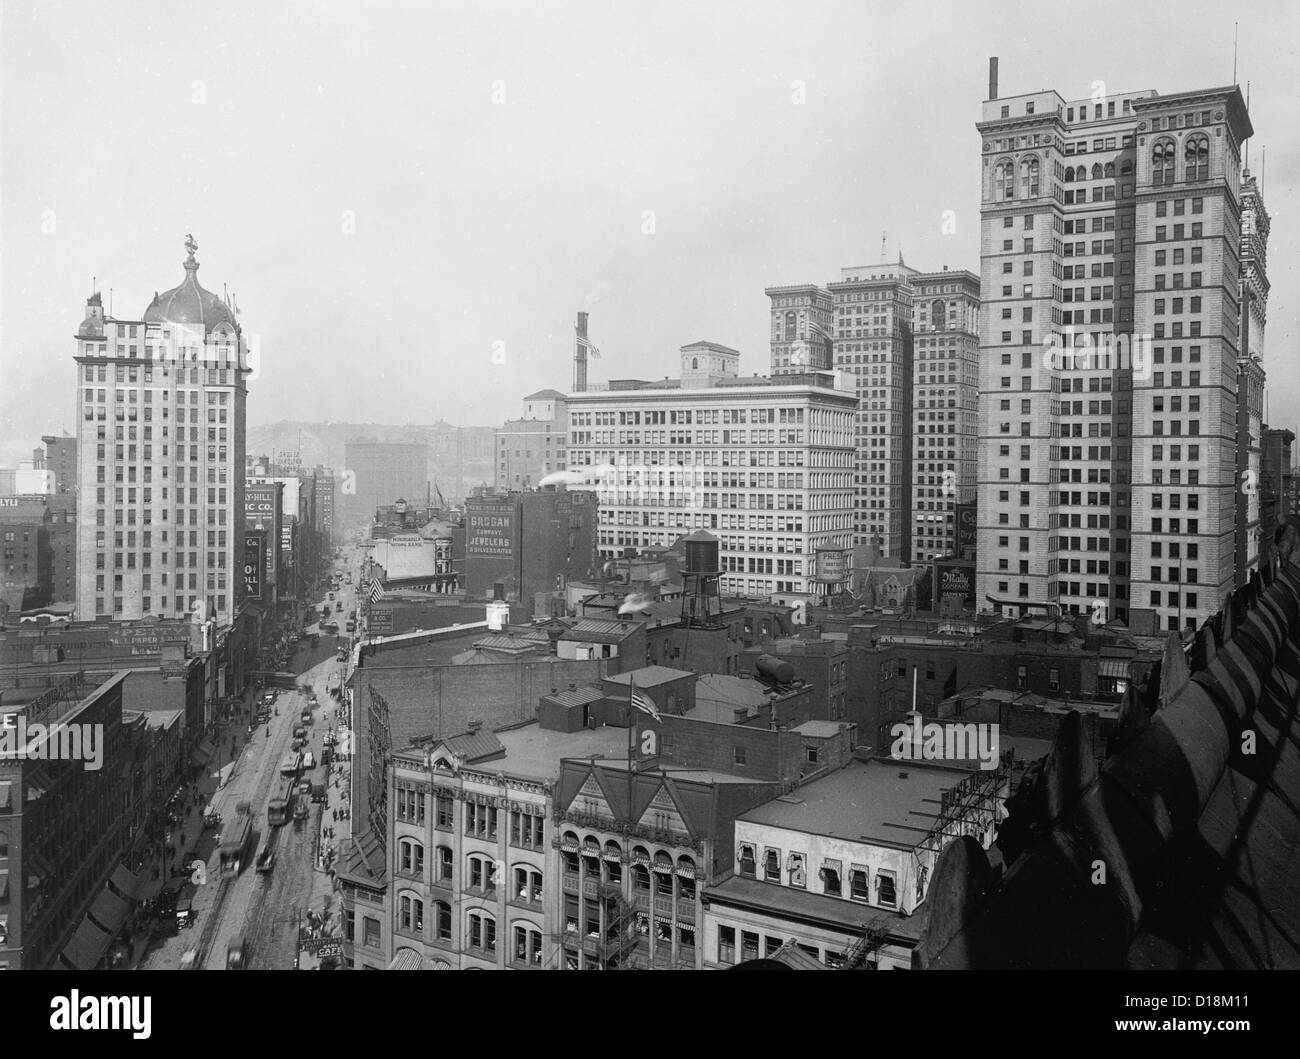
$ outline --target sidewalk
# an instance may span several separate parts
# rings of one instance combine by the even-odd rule
[[[171,852],[160,851],[151,864],[142,868],[145,880],[136,896],[138,916],[142,917],[141,924],[131,936],[130,969],[138,969],[164,926],[156,917],[140,910],[144,902],[154,900],[163,890],[181,890],[189,880],[192,861],[201,860],[206,864],[220,840],[220,828],[204,831],[202,817],[207,808],[215,808],[223,817],[234,811],[232,806],[226,807],[224,794],[230,778],[239,767],[244,753],[251,741],[247,731],[247,722],[236,720],[216,726],[213,737],[217,748],[197,779],[183,785],[186,808],[182,822],[168,824]],[[232,734],[236,737],[234,754],[229,749]],[[206,854],[200,851],[208,842],[211,846]],[[158,869],[158,877],[154,879],[153,870]]]

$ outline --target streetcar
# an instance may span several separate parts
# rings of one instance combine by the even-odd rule
[[[236,814],[226,825],[222,833],[219,849],[219,862],[222,875],[227,877],[239,875],[243,865],[252,835],[252,818],[251,805],[247,802],[240,802],[236,807]]]
[[[271,827],[282,826],[288,822],[292,812],[295,795],[296,784],[293,776],[282,776],[278,781],[276,787],[268,804],[268,823]]]
[[[284,776],[295,776],[301,767],[302,759],[302,755],[295,750],[287,752],[280,766],[280,773]]]

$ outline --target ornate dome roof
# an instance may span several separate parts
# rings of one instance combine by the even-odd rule
[[[194,256],[197,246],[191,237],[186,244],[189,254],[184,264],[186,275],[184,281],[176,287],[161,294],[156,294],[142,317],[146,323],[172,322],[182,324],[195,329],[202,327],[205,335],[224,323],[235,331],[238,326],[231,309],[216,295],[202,288],[197,281],[197,272],[199,265]]]

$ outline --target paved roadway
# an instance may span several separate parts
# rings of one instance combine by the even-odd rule
[[[206,952],[201,954],[204,969],[224,969],[228,943],[242,933],[252,969],[289,969],[295,964],[297,927],[308,909],[330,909],[336,921],[338,905],[330,879],[318,860],[318,837],[326,807],[308,802],[309,818],[272,829],[267,824],[267,804],[302,710],[310,698],[298,689],[281,691],[268,724],[258,727],[240,757],[221,768],[221,785],[210,802],[227,821],[234,815],[236,804],[248,800],[253,808],[254,834],[242,873],[222,887],[214,844],[206,862],[207,883],[199,887],[195,900],[196,925],[152,950],[141,965],[146,969],[177,969],[184,951],[206,940]],[[305,639],[292,663],[302,685],[311,685],[318,700],[308,731],[308,744],[317,765],[299,777],[314,783],[326,783],[326,769],[320,765],[324,734],[337,720],[338,701],[327,693],[327,680],[344,668],[335,656],[339,641],[324,633],[317,649],[308,648]],[[277,855],[271,873],[258,874],[253,861],[270,829]],[[335,597],[346,605],[340,627],[355,604],[356,585],[344,584]],[[346,558],[356,581],[354,551]],[[336,561],[335,570],[343,570],[343,563]]]

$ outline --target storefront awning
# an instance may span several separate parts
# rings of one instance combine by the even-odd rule
[[[136,900],[143,879],[133,873],[123,864],[119,863],[115,869],[111,878],[113,884],[128,900]]]
[[[127,917],[129,910],[128,904],[106,887],[96,897],[89,913],[95,924],[112,935],[116,934]]]
[[[86,971],[94,969],[106,951],[110,941],[109,936],[96,928],[88,919],[84,919],[63,952],[63,957],[79,970]]]

